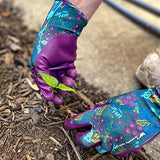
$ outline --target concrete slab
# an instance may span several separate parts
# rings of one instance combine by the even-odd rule
[[[36,29],[39,30],[39,29],[43,23],[43,22],[45,19],[53,3],[53,0],[25,0],[27,1],[19,0],[14,0],[14,3],[15,7],[19,7],[22,11],[23,16],[24,24],[28,26],[28,28],[32,29]]]
[[[135,77],[135,72],[137,68],[142,62],[145,57],[151,52],[155,49],[160,46],[160,39],[145,31],[140,27],[127,19],[123,16],[107,5],[103,3],[96,12],[85,29],[83,31],[78,41],[78,50],[77,55],[78,55],[76,64],[78,72],[85,78],[87,82],[107,92],[112,96],[118,95],[131,90],[139,89],[141,85]],[[54,0],[29,0],[25,1],[19,0],[15,0],[15,6],[19,7],[23,10],[24,14],[23,16],[24,22],[30,29],[39,29],[43,22]],[[128,2],[120,0],[116,0],[116,1],[143,18],[160,27],[160,22],[158,17],[146,11],[135,6]],[[153,143],[144,146],[149,154],[154,160],[158,160],[160,156],[159,149],[156,148],[160,146],[159,142],[160,138],[159,136]],[[156,0],[143,0],[143,1],[160,8],[160,2]]]
[[[151,35],[146,32],[141,28],[136,25],[105,4],[102,4],[97,11],[89,23],[82,33],[78,44],[79,45],[77,67],[78,71],[85,77],[87,81],[97,86],[102,88],[107,91],[113,96],[126,92],[130,90],[139,89],[140,85],[135,78],[134,74],[137,67],[148,53],[159,46],[159,39]],[[152,17],[145,12],[140,10],[137,10],[129,4],[126,7],[132,10],[139,15],[142,15],[148,19],[152,19]],[[157,21],[159,20],[154,18],[153,22]],[[158,21],[157,25],[160,25]]]

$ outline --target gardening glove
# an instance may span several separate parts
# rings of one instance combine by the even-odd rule
[[[55,103],[59,104],[63,102],[63,97],[61,96],[67,93],[60,90],[58,95],[52,92],[50,86],[46,84],[42,77],[37,73],[43,73],[48,74],[58,79],[59,83],[65,83],[67,86],[72,87],[76,78],[77,74],[75,68],[74,61],[76,60],[77,38],[80,34],[83,28],[87,24],[87,20],[83,13],[69,2],[65,0],[55,0],[54,4],[49,12],[45,21],[37,35],[34,46],[33,51],[32,57],[30,63],[31,68],[33,75],[33,77],[40,90],[45,98],[54,102]]]
[[[84,127],[91,126],[90,130],[85,132],[77,133],[76,138],[76,142],[78,146],[86,147],[95,146],[97,151],[101,153],[108,152],[114,155],[117,155],[125,157],[131,152],[135,152],[139,150],[143,145],[149,142],[155,138],[160,132],[160,100],[159,96],[160,94],[160,90],[159,86],[154,88],[145,90],[140,90],[134,91],[112,98],[90,107],[85,112],[75,116],[67,120],[64,125],[66,129],[72,129]]]

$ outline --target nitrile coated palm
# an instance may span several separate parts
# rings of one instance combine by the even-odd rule
[[[33,75],[34,79],[45,98],[52,101],[56,103],[61,103],[63,100],[62,95],[60,99],[59,96],[51,91],[51,87],[46,84],[38,73],[45,73],[55,77],[59,80],[59,83],[64,83],[70,87],[72,87],[75,79],[77,75],[75,68],[74,61],[76,60],[77,38],[85,25],[87,24],[87,20],[82,12],[66,0],[55,0],[53,5],[47,16],[47,17],[38,34],[37,35],[34,46],[32,57],[30,62]],[[66,94],[65,92],[59,91],[60,95]]]
[[[72,129],[79,128],[87,126],[92,126],[91,130],[87,131],[88,132],[77,133],[76,138],[76,142],[78,145],[86,147],[95,146],[98,152],[102,153],[109,152],[115,155],[119,155],[125,157],[127,156],[129,152],[138,151],[142,146],[144,144],[152,140],[160,133],[160,110],[159,87],[154,88],[145,90],[140,90],[134,91],[109,99],[94,106],[92,106],[86,111],[67,120],[64,125],[66,129]]]

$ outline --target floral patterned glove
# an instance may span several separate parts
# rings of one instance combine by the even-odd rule
[[[159,96],[160,88],[156,87],[155,88],[144,90],[140,90],[134,91],[109,99],[91,107],[83,113],[75,116],[67,120],[64,125],[66,129],[74,129],[89,126],[93,127],[88,132],[77,133],[76,137],[76,141],[77,145],[85,147],[95,146],[98,152],[102,153],[109,152],[115,155],[126,157],[131,152],[135,152],[139,150],[144,144],[149,142],[155,138],[160,132],[160,100]]]
[[[59,91],[61,98],[56,94],[51,91],[51,87],[46,84],[38,73],[43,73],[48,74],[58,79],[59,83],[64,83],[70,87],[72,87],[76,78],[77,72],[76,74],[74,62],[76,60],[77,38],[80,34],[83,28],[87,23],[87,19],[81,11],[66,0],[55,0],[53,6],[49,12],[47,17],[38,34],[35,41],[33,52],[30,64],[32,69],[33,77],[39,88],[42,93],[46,99],[58,104],[62,103],[63,99],[62,95],[66,94],[66,92]]]

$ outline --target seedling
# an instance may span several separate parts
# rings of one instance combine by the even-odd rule
[[[58,93],[57,89],[59,89],[65,91],[71,91],[75,93],[76,93],[76,91],[70,87],[67,86],[63,83],[61,83],[59,84],[57,79],[54,77],[48,74],[42,73],[37,73],[40,74],[42,78],[46,83],[47,84],[52,87],[54,88],[50,89],[55,93],[59,94]]]

